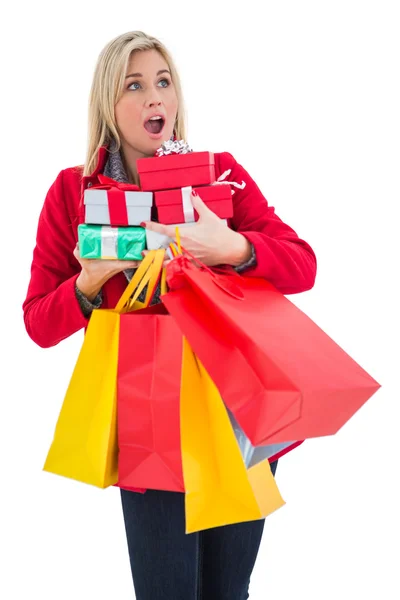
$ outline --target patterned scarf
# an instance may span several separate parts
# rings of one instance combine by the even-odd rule
[[[123,163],[121,155],[117,148],[118,147],[114,139],[109,148],[109,157],[106,163],[103,174],[121,183],[128,183],[128,177],[125,169]]]

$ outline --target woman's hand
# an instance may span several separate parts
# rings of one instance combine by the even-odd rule
[[[91,301],[95,299],[105,282],[118,273],[131,268],[137,268],[141,262],[137,261],[107,260],[95,259],[83,259],[80,257],[78,243],[73,254],[80,264],[82,268],[82,270],[76,281],[77,288]]]
[[[207,207],[197,193],[193,191],[191,197],[192,203],[199,216],[199,220],[193,226],[179,228],[179,232],[182,246],[196,258],[208,266],[228,264],[234,266],[238,266],[251,258],[251,245],[243,235],[232,230],[216,215]],[[176,235],[176,227],[152,222],[147,222],[142,225],[152,231],[163,234],[175,239]]]

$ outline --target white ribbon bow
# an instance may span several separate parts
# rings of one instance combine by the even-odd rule
[[[246,184],[242,179],[242,183],[240,184],[234,181],[228,181],[224,180],[231,174],[231,169],[230,169],[226,171],[217,179],[218,180],[210,185],[230,185],[235,187],[239,189],[244,189],[246,185]],[[232,195],[236,192],[233,190],[230,191]]]

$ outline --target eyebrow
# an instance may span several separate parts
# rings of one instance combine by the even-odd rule
[[[143,74],[139,73],[133,73],[128,75],[124,78],[126,79],[130,77],[143,77]],[[167,73],[171,75],[169,70],[167,69],[162,69],[164,70],[160,70],[157,72],[157,76],[158,76],[164,73]]]

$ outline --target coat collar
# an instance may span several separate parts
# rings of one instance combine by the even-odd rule
[[[103,171],[106,163],[108,150],[108,146],[105,145],[99,148],[98,155],[97,164],[91,174],[82,178],[83,189],[87,189],[85,188],[91,186],[86,184],[90,183],[94,183],[97,179],[97,175]]]

